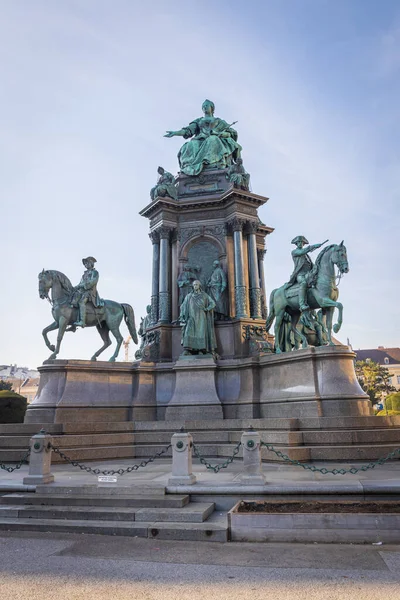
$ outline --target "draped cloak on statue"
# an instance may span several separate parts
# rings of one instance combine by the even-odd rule
[[[184,348],[190,350],[206,351],[208,353],[213,353],[217,347],[214,328],[214,319],[213,310],[215,307],[215,303],[209,295],[202,291],[197,292],[193,291],[186,296],[182,304],[180,312],[180,319],[183,324],[181,342]]]

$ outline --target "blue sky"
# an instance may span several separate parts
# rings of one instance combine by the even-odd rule
[[[389,0],[285,0],[200,2],[115,0],[75,0],[53,1],[3,0],[0,27],[0,176],[2,272],[0,362],[36,367],[49,356],[40,332],[52,320],[48,304],[38,298],[37,275],[43,268],[63,270],[76,285],[82,275],[81,257],[94,254],[100,274],[99,295],[134,305],[138,323],[151,294],[151,244],[148,238],[148,222],[137,214],[148,202],[159,164],[176,174],[180,138],[162,138],[165,129],[176,129],[201,115],[201,104],[206,97],[216,102],[216,114],[230,122],[236,120],[245,166],[251,174],[252,191],[271,198],[259,216],[276,231],[269,237],[265,271],[268,293],[287,279],[292,269],[290,240],[299,233],[307,236],[310,242],[345,240],[351,272],[340,282],[340,296],[344,306],[344,322],[339,339],[349,338],[355,348],[400,345],[399,290],[400,102],[400,3]],[[88,358],[101,344],[96,331],[86,330],[65,337],[60,358]]]

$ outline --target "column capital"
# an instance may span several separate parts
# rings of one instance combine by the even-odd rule
[[[268,251],[264,248],[257,248],[257,252],[258,260],[263,261],[266,253]]]
[[[247,229],[248,233],[253,234],[254,234],[257,232],[259,225],[260,224],[256,221],[247,221]]]
[[[174,228],[169,226],[162,226],[158,228],[157,231],[159,233],[160,239],[169,239],[172,231],[174,230]]]
[[[155,230],[149,233],[149,238],[150,238],[153,245],[156,244],[158,244],[160,239],[160,235],[158,231]]]
[[[236,231],[242,231],[246,223],[246,220],[242,218],[237,217],[233,217],[227,221],[227,225],[231,230]]]

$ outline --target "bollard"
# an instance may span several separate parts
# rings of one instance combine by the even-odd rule
[[[260,435],[258,432],[252,431],[247,431],[242,434],[241,440],[243,451],[243,474],[241,477],[241,483],[248,485],[263,485],[266,483],[266,479],[262,471],[261,451],[260,440]]]
[[[193,439],[191,435],[192,434],[180,432],[173,435],[171,440],[172,448],[172,455],[173,459],[172,466],[172,475],[168,481],[168,486],[177,485],[191,485],[196,482],[196,478],[192,471],[192,455]]]
[[[51,456],[52,450],[50,445],[52,441],[52,437],[46,433],[43,428],[39,433],[33,436],[30,441],[31,452],[29,462],[29,471],[28,476],[24,477],[23,484],[45,484],[54,482],[54,476],[50,473],[51,463]]]

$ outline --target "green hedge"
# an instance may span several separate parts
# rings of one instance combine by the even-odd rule
[[[25,414],[27,407],[27,399],[24,397],[12,391],[4,390],[0,392],[0,424],[15,423],[23,423]]]

